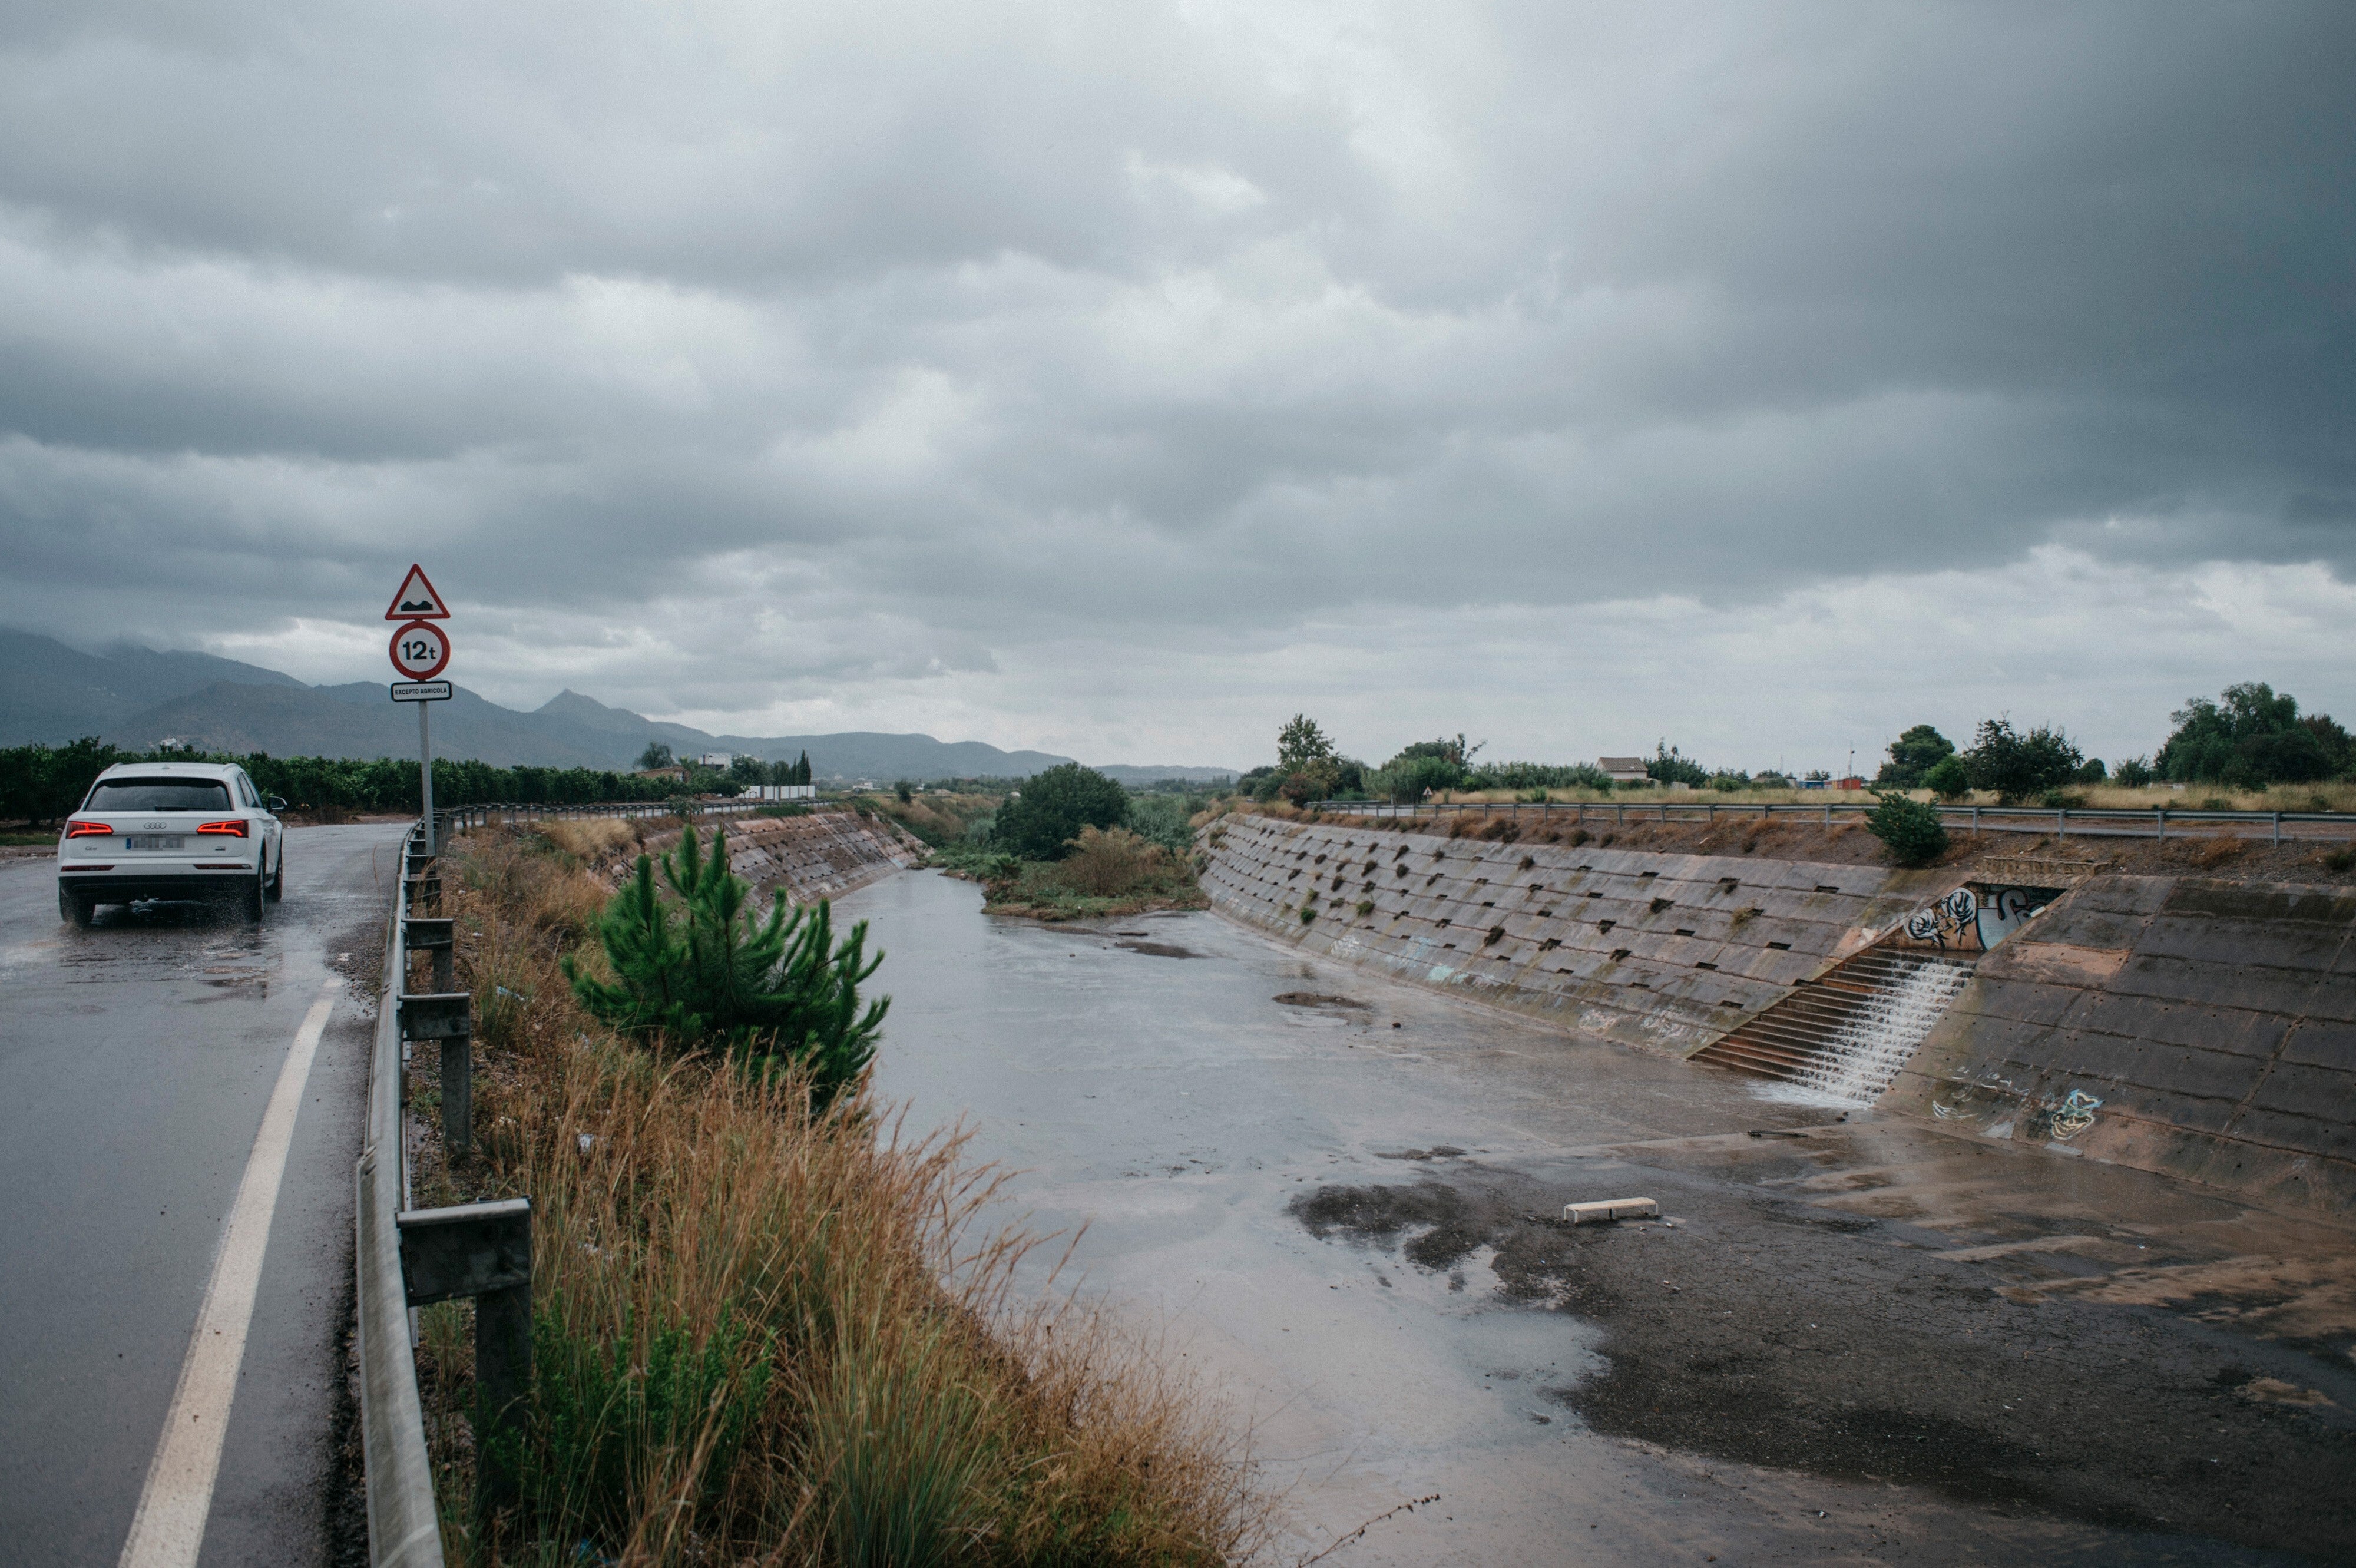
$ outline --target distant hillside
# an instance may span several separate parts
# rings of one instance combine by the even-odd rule
[[[305,690],[300,682],[279,672],[204,654],[161,652],[123,646],[96,654],[80,652],[51,638],[0,628],[0,745],[21,745],[37,741],[55,743],[109,729],[141,710],[222,682]]]
[[[369,682],[314,688],[281,672],[202,654],[166,652],[124,646],[86,654],[44,636],[0,628],[0,745],[58,744],[91,733],[120,746],[145,749],[169,738],[206,750],[365,757],[413,756],[417,739],[414,711],[390,702],[385,685]],[[763,737],[713,734],[644,717],[567,690],[530,713],[504,708],[460,686],[452,701],[434,704],[433,729],[436,755],[514,765],[627,768],[652,740],[685,757],[716,750],[788,761],[807,751],[819,779],[927,780],[957,777],[1023,777],[1073,759],[1036,751],[1008,751],[980,742],[943,742],[927,736],[864,732]],[[1199,780],[1228,776],[1224,768],[1110,766],[1103,770],[1128,784],[1180,777]]]

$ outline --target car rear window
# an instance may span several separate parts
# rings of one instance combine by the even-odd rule
[[[90,811],[205,811],[229,810],[231,804],[229,790],[222,782],[209,780],[118,779],[99,781],[83,809]]]

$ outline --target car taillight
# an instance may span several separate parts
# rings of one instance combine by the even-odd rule
[[[114,830],[105,822],[70,820],[65,836],[69,839],[89,836],[102,836],[112,835]]]
[[[241,820],[230,820],[203,823],[197,830],[200,835],[213,834],[246,837],[248,830],[247,823]]]

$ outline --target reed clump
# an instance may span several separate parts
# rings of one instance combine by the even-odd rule
[[[466,1337],[437,1318],[423,1338],[450,1561],[480,1568],[510,1563],[1052,1564],[1228,1563],[1255,1548],[1264,1519],[1238,1440],[1149,1345],[1068,1298],[1026,1303],[1014,1282],[1036,1239],[980,1223],[1001,1178],[968,1162],[960,1135],[914,1136],[862,1084],[826,1103],[796,1071],[747,1072],[712,1054],[672,1054],[611,1035],[584,1015],[557,970],[561,956],[597,961],[588,946],[550,942],[593,877],[519,834],[488,832],[454,845],[464,983],[517,1010],[477,1078],[477,1155],[444,1177],[475,1196],[529,1195],[534,1202],[534,1384],[525,1437],[514,1449],[477,1452],[466,1423]],[[486,1517],[466,1505],[478,1470],[503,1474],[519,1502]]]
[[[644,822],[637,818],[598,817],[575,819],[557,819],[535,825],[534,831],[547,842],[583,864],[591,864],[628,843],[643,840]]]

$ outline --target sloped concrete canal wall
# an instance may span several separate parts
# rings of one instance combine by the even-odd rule
[[[1880,1103],[1882,1108],[1966,1122],[1983,1133],[2073,1148],[2094,1157],[2183,1176],[2276,1202],[2346,1211],[2356,1199],[2356,896],[2344,887],[2236,883],[2190,877],[2108,875],[2084,882],[1992,951]]]
[[[1878,1107],[2211,1184],[2273,1202],[2346,1212],[2356,1203],[2356,893],[2345,887],[2099,874],[2064,893],[1991,950]],[[1206,828],[1204,885],[1215,908],[1310,952],[1648,1049],[1688,1057],[1782,1000],[1957,886],[1958,870],[1907,873],[1869,865],[1615,849],[1600,843],[1505,843],[1231,814]]]
[[[744,817],[706,825],[707,841],[713,828],[724,830],[731,867],[765,898],[773,890],[783,890],[794,904],[835,898],[920,861],[926,852],[922,843],[887,820],[840,810],[781,818]],[[617,852],[598,868],[616,886],[629,875],[641,848],[631,844]],[[648,836],[642,852],[659,854],[678,844],[681,832],[674,829]]]
[[[1869,866],[1612,849],[1599,843],[1490,842],[1233,814],[1206,828],[1204,886],[1215,908],[1311,951],[1654,1050],[1687,1055],[1778,1001],[1954,883],[1955,876]]]

